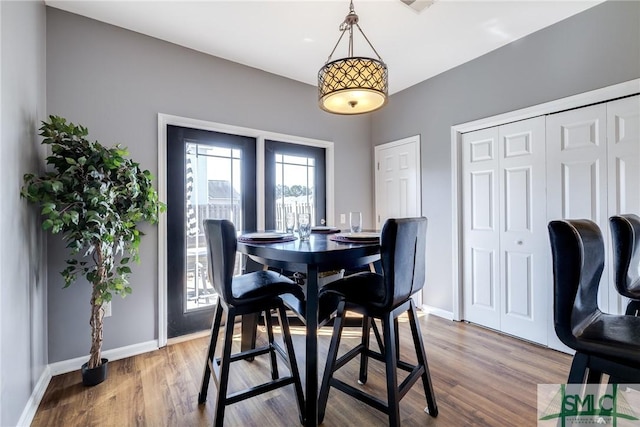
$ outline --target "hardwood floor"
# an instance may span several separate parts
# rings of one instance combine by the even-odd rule
[[[421,326],[440,416],[433,418],[423,412],[426,402],[420,381],[412,388],[401,402],[402,426],[536,426],[536,384],[541,383],[565,383],[571,360],[570,356],[472,325],[421,314]],[[208,338],[200,338],[165,347],[160,350],[126,359],[110,362],[108,381],[91,388],[82,387],[79,371],[57,376],[52,379],[31,426],[212,426],[212,401],[216,392],[212,380],[206,405],[198,405],[197,400],[208,342]],[[226,426],[299,426],[293,390],[291,386],[227,407]],[[386,416],[332,388],[323,426],[387,426]],[[230,392],[268,377],[268,355],[251,362],[232,363]],[[372,360],[366,389],[384,397],[384,373],[382,364]],[[400,318],[402,360],[415,361],[410,349],[410,331]],[[304,363],[303,328],[292,327],[299,365]],[[357,385],[357,359],[342,369],[340,377]],[[331,332],[330,327],[320,330],[320,358],[326,354]],[[344,331],[343,346],[350,346],[357,342],[357,328]],[[261,330],[257,339],[264,339],[265,335]],[[239,342],[239,325],[236,336]]]

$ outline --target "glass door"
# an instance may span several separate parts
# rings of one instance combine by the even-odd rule
[[[265,229],[283,230],[285,214],[292,211],[296,216],[300,213],[311,213],[311,225],[325,225],[326,207],[325,151],[323,148],[266,140],[265,145]]]
[[[203,225],[203,219],[227,219],[233,222],[237,230],[256,230],[255,139],[216,132],[171,126],[167,127],[167,159],[168,181],[167,185],[168,293],[168,338],[210,328],[214,309],[218,297],[209,278],[207,253]],[[236,275],[241,273],[241,259],[238,255],[236,262]]]

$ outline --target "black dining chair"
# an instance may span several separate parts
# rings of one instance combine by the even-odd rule
[[[301,422],[303,422],[304,402],[302,387],[285,309],[280,296],[285,293],[301,294],[299,286],[292,281],[276,272],[265,270],[233,277],[237,244],[235,227],[229,220],[204,220],[209,263],[209,276],[219,297],[215,311],[210,340],[201,388],[198,400],[200,404],[206,402],[210,377],[213,376],[217,391],[214,415],[214,425],[223,426],[226,406],[293,383]],[[228,395],[227,394],[230,366],[232,362],[249,359],[269,353],[271,365],[271,381]],[[268,339],[266,345],[231,355],[235,318],[239,316],[254,313],[264,313]],[[274,341],[271,310],[277,310],[286,352]],[[221,357],[216,357],[216,345],[224,314],[224,335],[222,353]],[[276,352],[287,364],[290,375],[283,377],[279,376]]]
[[[548,226],[552,253],[554,289],[554,325],[557,336],[566,345],[575,351],[568,379],[568,384],[599,383],[603,374],[609,374],[611,383],[640,383],[640,317],[602,313],[598,306],[598,289],[604,266],[605,253],[601,229],[591,220],[558,220],[550,222]]]
[[[616,215],[609,218],[612,240],[613,252],[614,280],[617,291],[623,296],[630,299],[626,309],[625,314],[629,315],[640,316],[640,310],[640,216],[633,214],[626,214],[622,215]]]
[[[339,299],[329,351],[320,390],[318,404],[320,421],[324,418],[331,386],[389,415],[389,426],[400,426],[399,402],[416,381],[422,379],[430,416],[437,417],[438,411],[415,307],[411,296],[423,288],[425,277],[426,218],[387,219],[382,229],[380,242],[382,275],[372,272],[362,272],[328,284],[321,292],[320,296],[336,295]],[[366,383],[369,357],[386,364],[387,402],[335,378],[334,373],[359,354],[360,358],[359,384]],[[338,358],[338,350],[347,311],[352,311],[363,315],[363,332],[360,344]],[[412,365],[400,359],[398,340],[397,317],[407,311],[418,364]],[[379,352],[369,349],[369,332],[372,319],[380,319],[382,326],[382,337],[383,345]],[[398,386],[397,368],[410,372],[404,381]]]

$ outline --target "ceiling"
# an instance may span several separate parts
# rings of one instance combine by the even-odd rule
[[[184,1],[46,0],[47,5],[91,18],[312,85],[317,85],[317,72],[327,59],[340,34],[338,28],[349,10],[349,0],[286,0]],[[354,6],[364,32],[389,68],[389,92],[395,93],[598,4],[604,0],[538,1],[507,0],[497,1],[471,0],[439,0],[419,13],[399,0],[354,0]],[[354,35],[354,56],[375,56],[360,34]],[[338,47],[332,59],[348,56],[346,38]]]

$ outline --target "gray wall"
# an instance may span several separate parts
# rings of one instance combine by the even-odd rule
[[[102,23],[55,9],[47,8],[47,111],[88,127],[90,137],[108,146],[119,142],[128,147],[133,158],[157,175],[157,112],[335,142],[336,215],[353,210],[371,212],[367,225],[372,226],[373,183],[370,118],[334,116],[323,112],[316,105],[316,88]],[[113,317],[105,319],[104,350],[157,339],[157,288],[158,284],[157,229],[149,227],[141,245],[141,264],[135,266],[131,279],[133,294],[124,299],[116,298],[112,304]],[[57,272],[64,267],[64,248],[59,240],[49,238],[49,323],[55,325],[49,332],[49,360],[53,362],[86,355],[89,350],[89,287],[86,281],[61,290],[62,281]],[[358,192],[348,192],[348,188],[359,188]]]
[[[325,114],[316,107],[316,88],[58,10],[47,8],[47,113],[60,115],[89,127],[91,137],[108,145],[120,142],[129,147],[133,158],[157,174],[157,112],[332,141],[336,143],[336,214],[358,209],[368,213],[365,224],[373,225],[372,146],[420,133],[422,142],[423,212],[429,219],[428,271],[425,303],[442,309],[452,311],[451,212],[450,126],[640,77],[640,3],[610,1],[392,96],[388,107],[368,117],[344,117]],[[157,229],[150,227],[142,244],[142,263],[135,268],[131,279],[135,293],[123,300],[117,298],[113,304],[113,317],[106,319],[104,349],[109,349],[157,339]],[[49,322],[54,326],[49,333],[49,357],[51,362],[87,355],[89,339],[88,312],[89,288],[85,282],[62,291],[62,281],[56,272],[63,268],[63,248],[59,240],[49,239]],[[347,188],[361,188],[357,193],[348,193]]]
[[[427,262],[427,281],[425,289],[425,303],[449,311],[453,311],[452,278],[452,214],[451,205],[454,194],[451,179],[451,126],[573,95],[640,77],[640,1],[609,1],[421,83],[391,96],[389,105],[372,117],[372,140],[373,146],[417,134],[421,134],[422,156],[422,196],[423,212],[429,219]]]
[[[0,193],[2,220],[0,224],[0,426],[16,426],[31,394],[47,363],[46,342],[46,283],[47,279],[45,241],[39,225],[39,210],[19,197],[23,173],[40,171],[44,155],[36,134],[40,122],[45,116],[45,6],[40,2],[13,2],[1,1],[0,5],[1,25],[0,42],[1,81],[0,86],[1,99],[0,122],[2,182]]]

